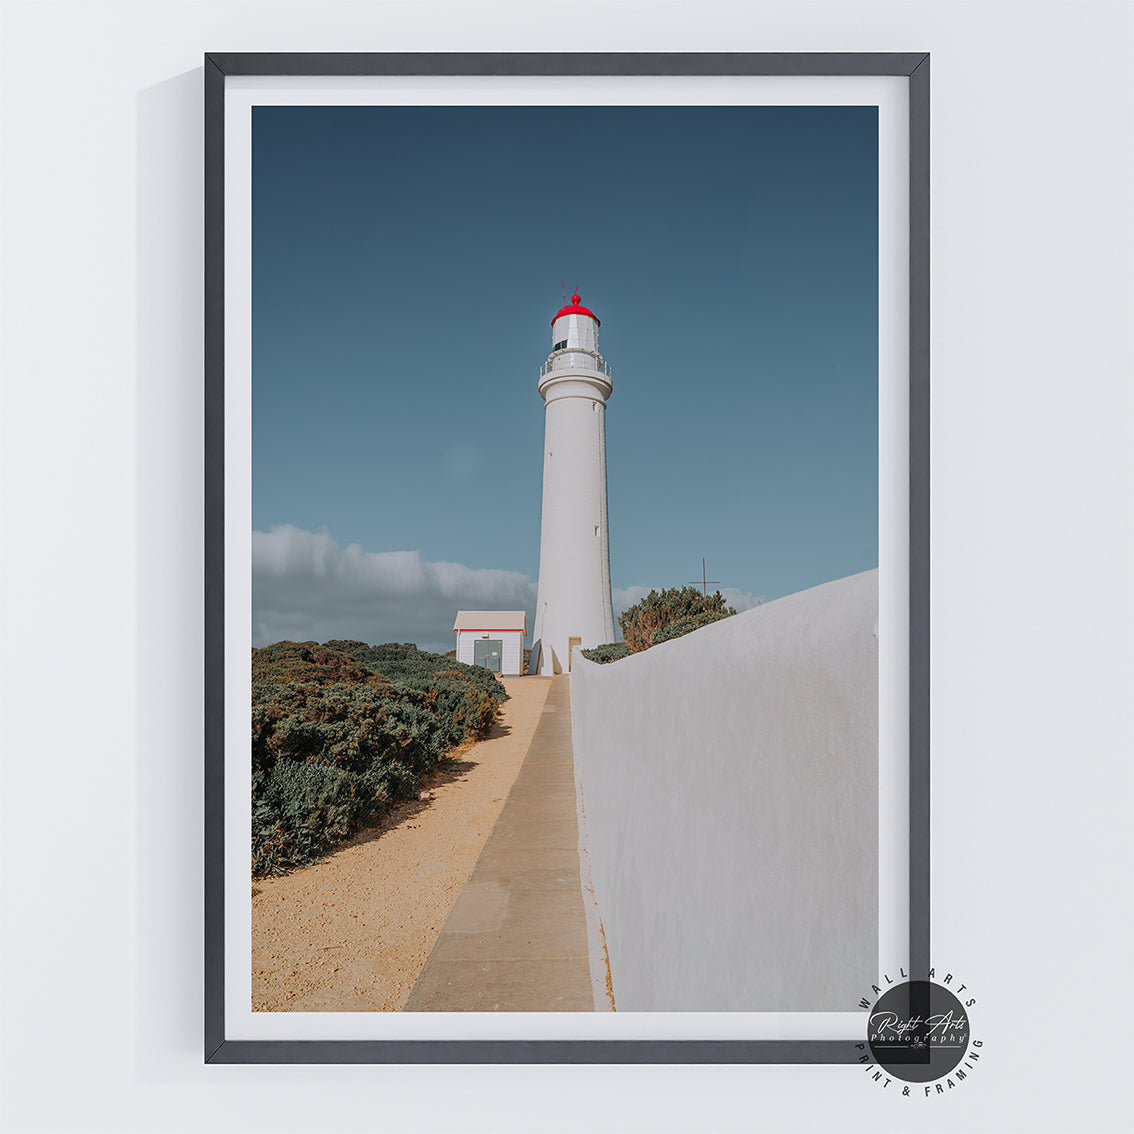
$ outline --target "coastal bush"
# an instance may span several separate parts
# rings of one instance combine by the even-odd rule
[[[457,744],[486,735],[496,718],[498,705],[508,697],[503,684],[486,668],[458,662],[451,658],[418,650],[411,644],[387,644],[370,647],[361,641],[329,641],[326,646],[349,656],[375,674],[388,679],[397,692],[424,694],[424,704],[438,712],[451,742]]]
[[[707,596],[692,586],[658,590],[653,590],[644,598],[626,610],[619,618],[623,643],[633,652],[640,652],[668,638],[662,637],[655,640],[655,635],[675,624],[681,624],[681,630],[666,637],[676,637],[721,618],[734,615],[736,611],[726,605],[720,591]]]
[[[324,684],[361,682],[380,684],[374,671],[370,670],[345,651],[313,642],[281,641],[252,651],[252,674],[254,683]]]
[[[675,620],[654,630],[651,635],[650,644],[654,645],[682,636],[711,623],[730,616],[735,611],[727,610],[721,611],[705,611],[698,615],[686,616]]]
[[[605,644],[589,649],[585,649],[581,651],[583,657],[600,664],[606,664],[631,655],[633,651],[622,642]]]
[[[367,808],[356,776],[336,767],[281,759],[275,764],[270,775],[260,772],[253,773],[252,875],[280,873],[293,866],[315,861],[334,845],[347,837],[365,815]]]
[[[358,775],[370,769],[374,762],[394,758],[416,771],[427,772],[448,747],[448,730],[420,693],[400,696],[398,690],[361,684],[321,686],[280,684],[253,684],[252,767],[269,775],[279,758],[334,766]]]
[[[417,792],[421,779],[456,745],[486,734],[496,717],[499,703],[507,696],[502,683],[482,668],[467,666],[407,645],[369,646],[361,642],[281,642],[253,651],[251,725],[253,874],[279,873],[317,860],[360,827],[377,820],[388,805]]]

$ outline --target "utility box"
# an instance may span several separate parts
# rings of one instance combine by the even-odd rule
[[[456,654],[458,662],[482,666],[499,675],[518,675],[522,674],[523,644],[526,633],[526,613],[522,611],[475,611],[458,611],[454,628],[457,638]]]

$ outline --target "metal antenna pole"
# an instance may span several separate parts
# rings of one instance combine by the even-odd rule
[[[707,580],[706,574],[707,575],[704,556],[702,560],[703,570],[703,576],[702,580],[697,580],[691,581],[686,585],[696,585],[699,581],[702,585],[703,589],[703,595],[707,595],[707,585],[711,584],[715,585],[719,585],[720,581],[712,580],[713,581]]]

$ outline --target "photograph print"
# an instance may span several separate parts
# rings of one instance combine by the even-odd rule
[[[262,105],[252,108],[252,586],[251,1007],[254,1012],[852,1012],[879,973],[879,583],[879,292],[879,113],[873,105],[591,106]]]

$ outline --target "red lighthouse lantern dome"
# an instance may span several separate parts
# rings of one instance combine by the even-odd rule
[[[594,320],[596,324],[601,325],[601,322],[595,314],[587,308],[581,305],[581,296],[577,293],[571,296],[571,303],[560,308],[552,322],[564,316],[571,315],[583,315],[588,316]]]

